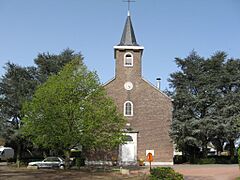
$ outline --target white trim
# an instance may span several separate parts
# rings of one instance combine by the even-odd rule
[[[126,49],[133,49],[138,50],[142,50],[145,48],[142,46],[114,46],[114,49],[123,49],[121,50]]]
[[[115,80],[115,77],[109,80],[103,84],[101,85],[104,86],[105,86]]]
[[[148,153],[151,153],[153,157],[154,155],[154,150],[146,150],[146,155],[147,157]]]
[[[133,54],[129,52],[126,52],[124,55],[124,66],[127,67],[133,67],[133,60],[134,62]],[[126,64],[126,59],[127,57],[125,56],[130,55],[131,57],[131,64]],[[129,58],[130,58],[130,57],[129,56]]]
[[[124,116],[133,116],[133,103],[130,101],[125,101],[124,106]],[[126,104],[129,103],[131,104],[131,114],[129,115],[126,114]]]
[[[151,164],[151,165],[156,166],[171,166],[175,164],[172,162],[151,162]],[[149,162],[144,162],[145,165],[149,166],[150,164]]]
[[[172,103],[173,99],[169,97],[169,96],[164,93],[150,82],[142,77],[142,80],[149,84],[151,86],[162,94],[166,97],[167,97]]]

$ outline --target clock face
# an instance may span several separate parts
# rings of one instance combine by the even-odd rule
[[[133,88],[133,84],[131,82],[127,82],[124,84],[124,88],[127,90],[131,90]]]

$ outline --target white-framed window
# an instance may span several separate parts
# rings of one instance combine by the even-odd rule
[[[124,104],[124,116],[133,116],[133,103],[130,101],[126,101]]]
[[[124,57],[124,66],[130,67],[133,66],[133,57],[132,53],[129,53],[129,52],[125,54]]]

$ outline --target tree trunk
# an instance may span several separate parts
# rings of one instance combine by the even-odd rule
[[[68,169],[70,168],[70,150],[66,150],[65,153],[65,168]]]
[[[21,156],[20,158],[21,152],[21,144],[18,140],[17,142],[17,149],[16,158],[16,162],[18,169],[20,166],[20,160]]]
[[[194,146],[193,153],[193,160],[192,158],[193,163],[196,163],[196,148]]]
[[[207,158],[207,152],[208,154],[207,145],[205,142],[202,147],[203,157],[203,158]]]
[[[231,159],[234,159],[234,153],[235,149],[234,140],[230,139],[232,140],[229,140],[230,146],[230,153]]]

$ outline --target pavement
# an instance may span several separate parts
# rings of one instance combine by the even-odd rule
[[[122,174],[118,171],[114,172],[99,172],[80,170],[59,170],[47,169],[41,170],[43,169],[37,170],[28,169],[25,167],[17,168],[5,165],[1,163],[0,166],[0,180],[16,180],[49,179],[71,179],[76,180],[80,179],[83,180],[94,179],[120,180],[124,179],[139,180],[146,180],[149,173],[149,167],[141,167],[134,169],[130,169],[128,174]],[[214,164],[212,165],[174,165],[173,167],[176,172],[183,174],[186,180],[236,180],[237,177],[240,177],[240,170],[238,164],[232,165],[222,165]]]
[[[237,177],[240,177],[240,169],[238,165],[236,164],[231,164],[227,165],[223,164],[213,164],[209,165],[174,165],[175,172],[176,171],[182,174],[183,174],[186,180],[236,180]]]

